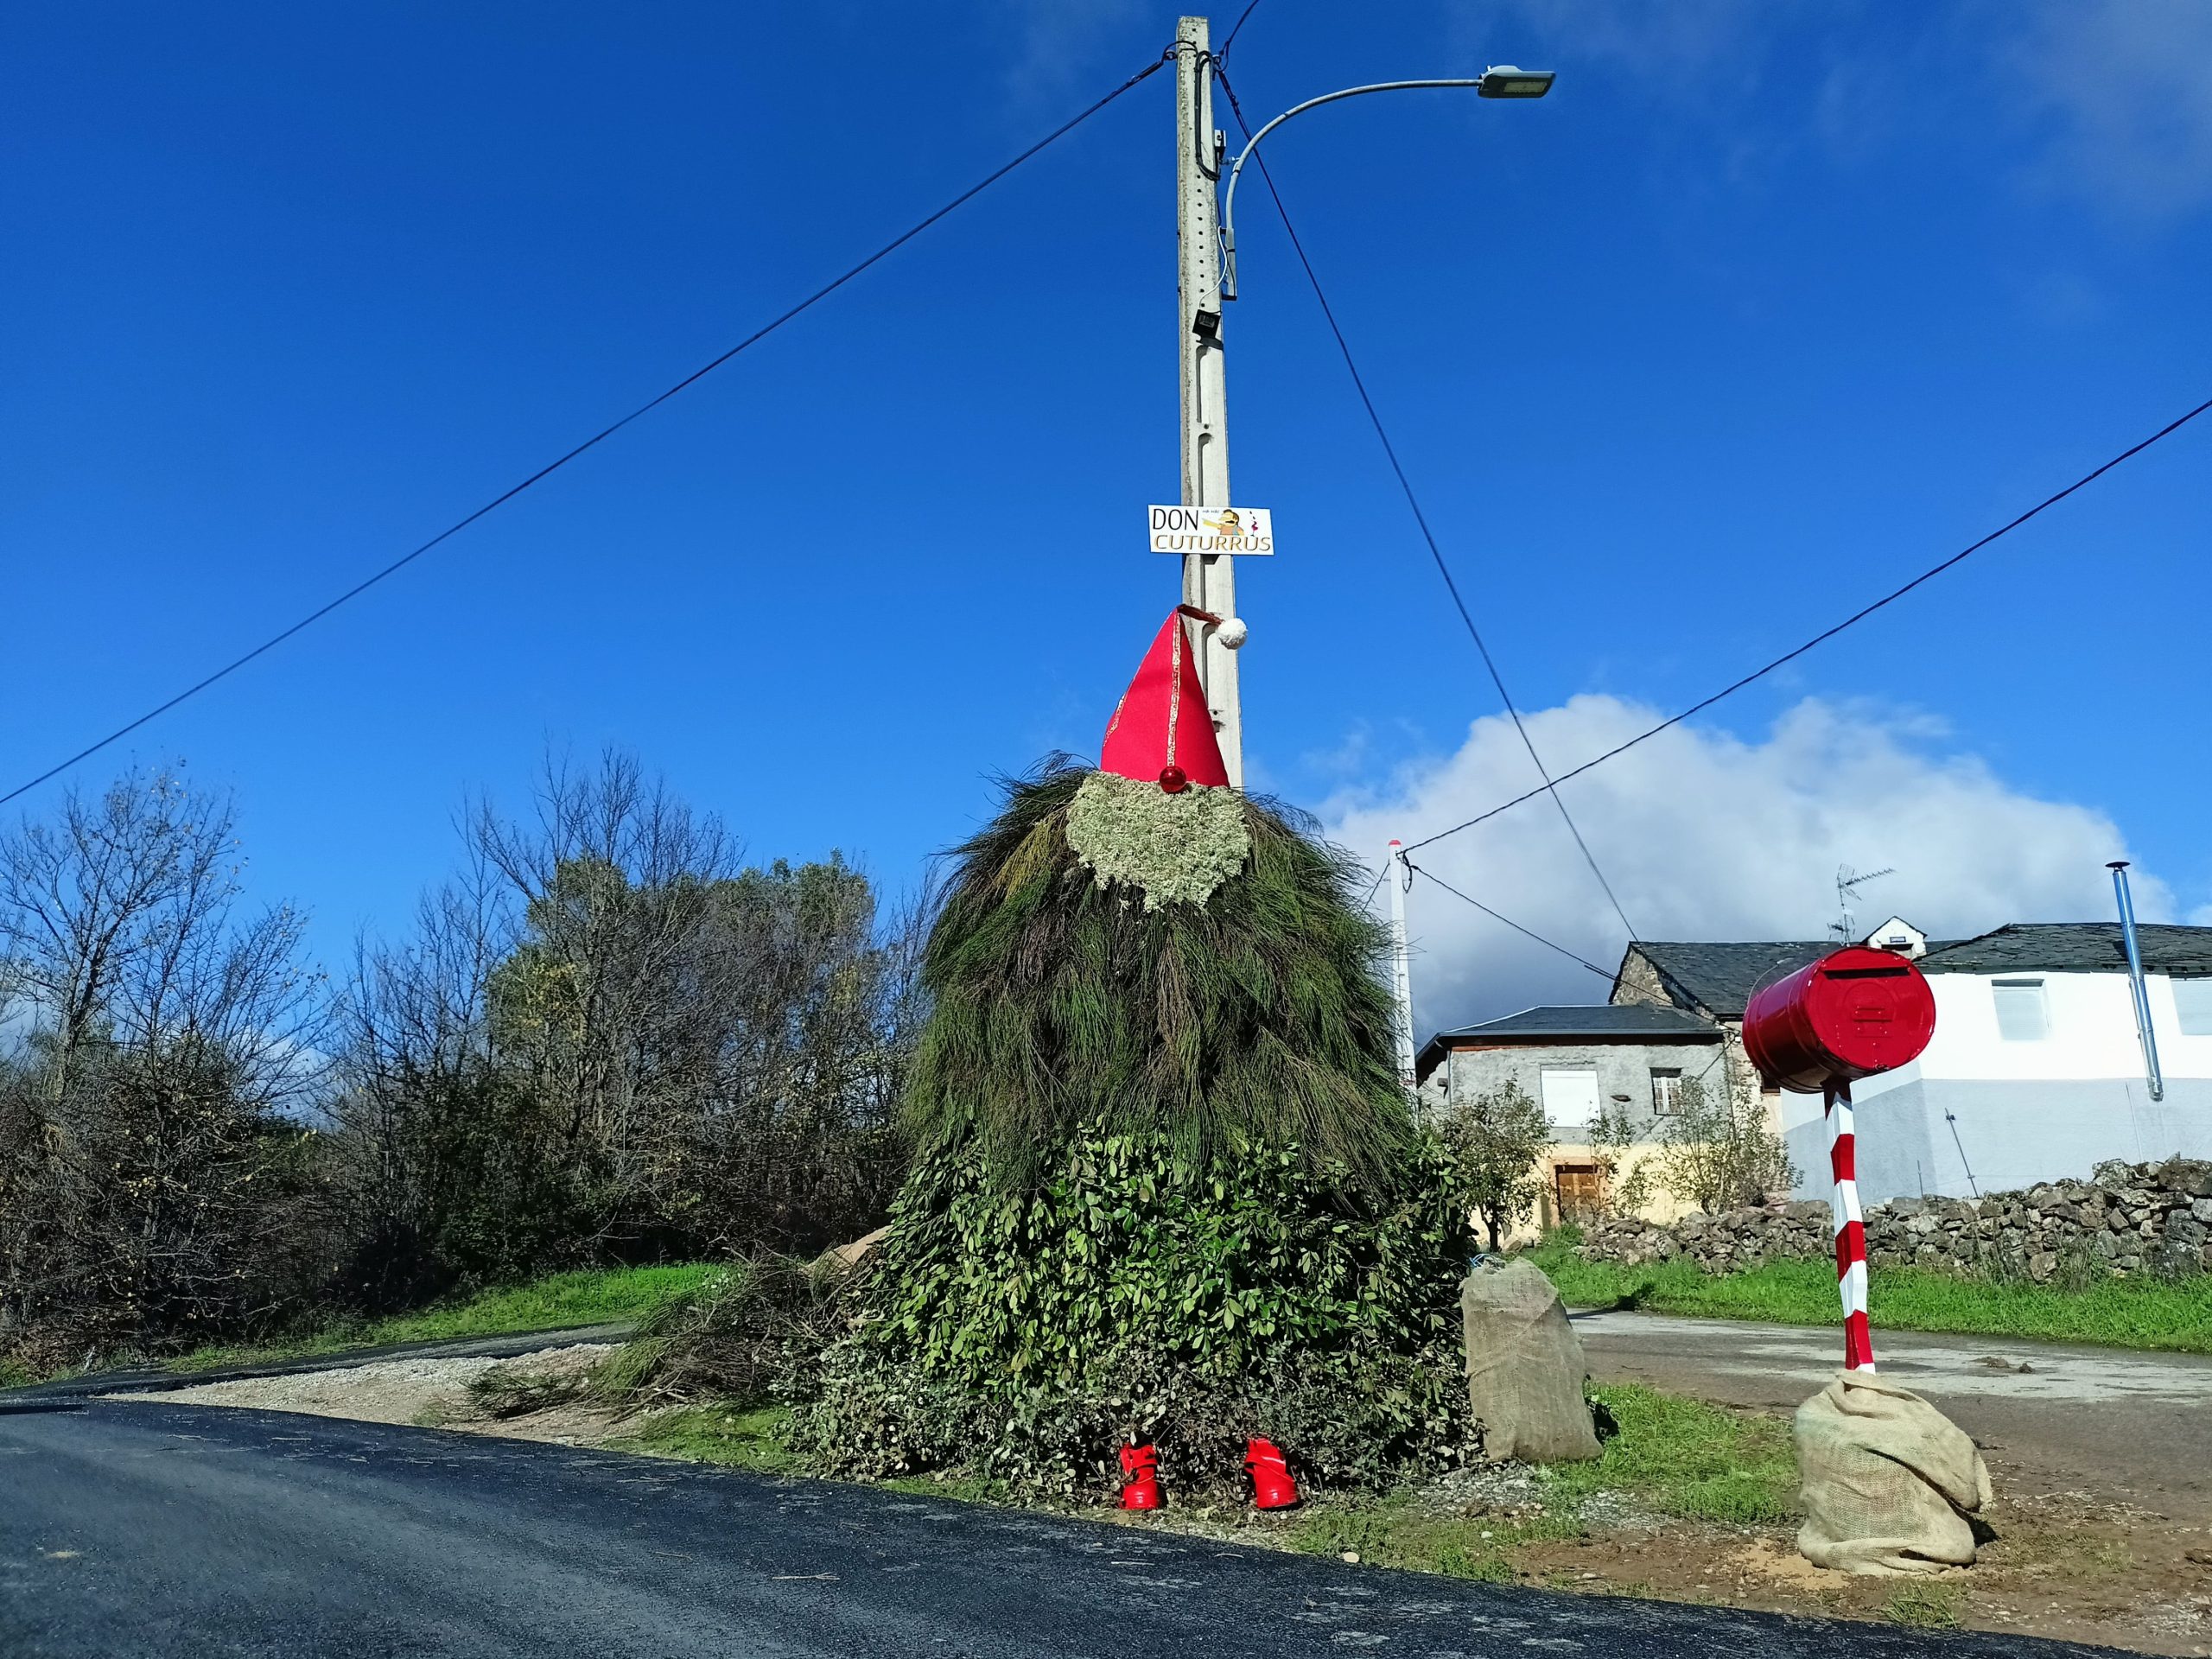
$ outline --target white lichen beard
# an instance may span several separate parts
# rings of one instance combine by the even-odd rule
[[[1116,882],[1141,890],[1147,911],[1173,902],[1204,904],[1230,877],[1242,869],[1251,851],[1243,802],[1234,789],[1192,785],[1172,795],[1155,783],[1099,771],[1084,779],[1069,808],[1066,831],[1070,847],[1094,875],[1100,888]]]

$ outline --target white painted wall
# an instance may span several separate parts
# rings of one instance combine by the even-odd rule
[[[1930,1079],[2030,1080],[2141,1077],[2144,1070],[2127,976],[2117,973],[2018,973],[1999,975],[1933,974],[1927,976],[1938,1008],[1935,1037],[1917,1065],[1920,1076]],[[2212,1037],[2182,1036],[2175,1012],[2171,982],[2165,976],[2147,976],[2146,982],[2161,1067],[2169,1077],[2212,1077]],[[2042,979],[2050,1032],[2041,1041],[2007,1041],[1998,1033],[1994,981]]]
[[[2162,1103],[2149,1101],[2128,977],[2121,973],[2037,973],[2023,970],[2001,974],[1931,973],[1927,976],[1938,1008],[1935,1036],[1919,1061],[1853,1086],[1859,1128],[1861,1197],[1866,1203],[1919,1192],[1966,1194],[1965,1160],[1970,1158],[1979,1188],[1986,1192],[2089,1173],[2094,1164],[2112,1158],[2141,1162],[2181,1153],[2201,1157],[2212,1144],[2212,1036],[2185,1036],[2180,1032],[2171,979],[2146,975],[2153,1029],[2168,1096]],[[1781,1103],[1782,1127],[1808,1196],[1825,1195],[1827,1178],[1821,1097],[1785,1092]],[[2048,1034],[2037,1040],[2010,1040],[1999,1034],[1993,980],[2043,980]]]

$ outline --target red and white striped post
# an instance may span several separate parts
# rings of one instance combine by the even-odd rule
[[[1839,1289],[1845,1321],[1845,1370],[1874,1372],[1868,1311],[1868,1270],[1864,1223],[1855,1180],[1855,1135],[1850,1090],[1847,1081],[1830,1081],[1823,1090],[1833,1182],[1831,1202]]]
[[[1851,1081],[1893,1071],[1918,1058],[1935,1033],[1936,1005],[1925,979],[1908,958],[1873,948],[1847,945],[1759,988],[1748,999],[1742,1032],[1746,1053],[1768,1086],[1822,1093],[1831,1160],[1834,1230],[1839,1288],[1845,1324],[1845,1370],[1871,1372],[1875,1370],[1868,1319],[1868,1275],[1865,1229],[1858,1192]]]

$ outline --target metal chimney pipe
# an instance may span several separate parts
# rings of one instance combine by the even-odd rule
[[[2153,1030],[2146,983],[2142,965],[2126,861],[2113,861],[2107,865],[2113,872],[2115,893],[2129,969],[2135,1015],[2144,1058],[2148,1091],[2152,1101],[2163,1100],[2164,1086]]]

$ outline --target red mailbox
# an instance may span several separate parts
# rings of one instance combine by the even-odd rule
[[[1840,949],[1755,993],[1746,1008],[1743,1033],[1747,1055],[1767,1082],[1811,1093],[1904,1065],[1921,1055],[1933,1035],[1936,1010],[1926,979],[1907,957],[1865,946]]]

